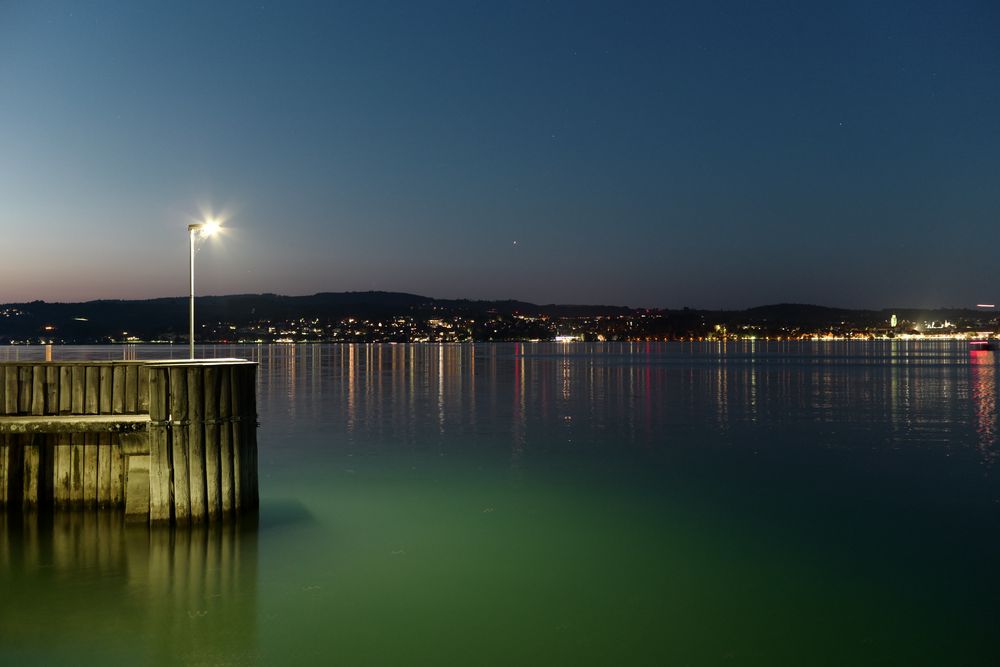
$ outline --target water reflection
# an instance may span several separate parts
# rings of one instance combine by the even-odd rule
[[[994,452],[998,433],[995,412],[995,359],[970,357],[963,342],[828,342],[802,343],[750,341],[742,343],[547,344],[543,343],[388,345],[383,344],[204,346],[198,355],[246,357],[259,362],[259,401],[265,454],[275,447],[302,448],[295,436],[296,428],[318,424],[330,437],[331,448],[378,450],[406,448],[467,449],[500,444],[516,462],[530,452],[579,450],[596,445],[650,451],[719,439],[728,443],[749,434],[758,439],[810,427],[809,444],[840,448],[858,446],[893,448],[917,446],[978,447],[977,452]],[[0,358],[151,358],[185,354],[181,346],[129,346],[119,347],[63,348],[0,348]]]
[[[128,656],[140,663],[247,663],[256,653],[257,529],[252,523],[176,530],[128,526],[117,513],[65,512],[50,516],[0,512],[0,581],[4,604],[0,604],[0,644],[8,652],[22,647],[43,658],[45,646],[56,654],[48,658],[62,663],[66,649],[81,650],[78,659],[91,664],[101,656],[121,663],[123,651],[141,654]],[[59,618],[58,644],[53,644],[51,618]]]
[[[993,351],[972,351],[970,357],[971,397],[975,408],[977,430],[979,437],[979,447],[985,461],[993,463],[997,453],[995,447],[997,436],[997,404],[996,368]]]
[[[954,654],[955,646],[993,649],[997,498],[994,470],[978,464],[996,456],[996,359],[969,356],[962,344],[644,344],[352,345],[216,346],[198,353],[258,360],[262,508],[259,534],[129,532],[111,518],[76,515],[48,521],[0,518],[0,663],[51,647],[48,663],[72,664],[76,654],[100,663],[112,646],[131,653],[106,662],[252,662],[259,642],[263,662],[373,664],[440,663],[462,651],[472,660],[505,647],[497,662],[622,662],[621,646],[661,647],[663,619],[679,619],[678,652],[649,664],[716,663],[725,657],[697,652],[719,644],[720,628],[745,628],[744,653],[776,665],[767,652],[800,640],[788,664],[800,664],[846,637],[843,665],[871,659],[871,628],[890,629],[873,640],[885,649],[870,662],[920,662],[922,637],[940,637],[941,663],[976,664]],[[164,357],[170,348],[137,346],[133,348],[0,348],[0,358]],[[315,515],[307,531],[283,529]],[[621,609],[613,623],[593,609]],[[444,626],[456,642],[439,641]],[[900,658],[900,646],[918,646]]]
[[[861,436],[870,446],[892,448],[978,442],[983,452],[993,450],[998,430],[987,423],[996,410],[990,408],[992,361],[967,374],[968,357],[962,344],[835,343],[799,344],[750,342],[718,344],[546,344],[265,346],[249,350],[261,360],[261,405],[273,414],[262,414],[262,424],[317,419],[331,433],[331,446],[377,450],[402,447],[473,448],[502,437],[515,464],[529,452],[579,450],[597,444],[654,451],[691,442],[692,434],[709,426],[725,442],[751,433],[784,432],[812,425],[811,443],[829,447],[854,447]],[[965,428],[976,436],[962,438]]]

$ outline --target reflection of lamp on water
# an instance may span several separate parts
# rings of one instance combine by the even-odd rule
[[[190,245],[190,288],[189,311],[189,358],[195,359],[195,322],[194,271],[195,242],[197,237],[207,238],[217,233],[221,227],[221,223],[213,218],[200,223],[193,223],[188,225]]]

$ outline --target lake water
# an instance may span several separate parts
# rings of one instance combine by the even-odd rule
[[[79,514],[0,517],[0,664],[682,665],[1000,665],[1000,492],[997,361],[991,353],[970,354],[963,343],[871,343],[372,345],[206,346],[202,355],[247,357],[259,362],[260,521],[236,528],[172,531],[123,528],[116,517]],[[0,358],[183,358],[184,347],[0,348]]]

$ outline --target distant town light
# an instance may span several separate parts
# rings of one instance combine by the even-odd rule
[[[988,308],[992,309],[996,307],[995,304],[977,304],[977,307],[982,308]]]

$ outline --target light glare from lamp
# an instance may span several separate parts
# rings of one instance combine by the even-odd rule
[[[200,232],[203,237],[209,237],[219,232],[221,228],[221,223],[215,219],[209,219],[204,222],[200,229]]]

